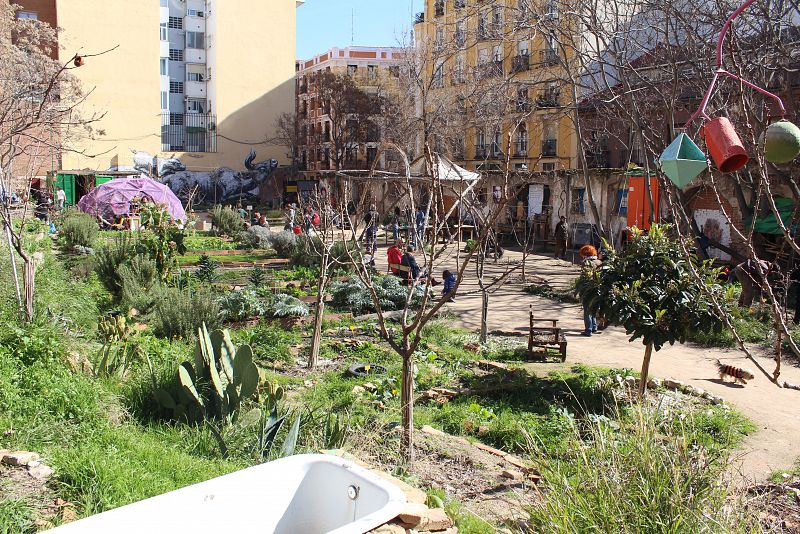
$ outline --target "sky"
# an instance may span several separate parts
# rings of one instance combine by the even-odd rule
[[[415,13],[424,11],[424,0],[308,0],[297,10],[297,51],[298,59],[308,59],[333,47],[360,46],[397,46],[401,41],[403,33],[411,30]]]

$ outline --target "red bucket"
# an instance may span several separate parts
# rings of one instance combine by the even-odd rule
[[[725,173],[735,172],[745,166],[749,158],[742,142],[730,120],[724,117],[720,117],[708,121],[703,128],[704,135],[709,152],[715,164],[719,170]]]

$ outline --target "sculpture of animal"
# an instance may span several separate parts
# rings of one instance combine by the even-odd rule
[[[753,372],[749,370],[722,363],[718,360],[716,360],[720,378],[724,381],[726,376],[730,376],[734,378],[734,383],[738,382],[743,384],[747,384],[747,380],[750,380],[754,378]]]

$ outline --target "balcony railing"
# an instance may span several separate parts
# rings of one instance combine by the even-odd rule
[[[559,59],[557,50],[553,49],[546,49],[540,51],[540,63],[547,64],[553,64],[558,63]]]
[[[425,21],[424,12],[419,12],[415,15],[414,19],[414,23],[417,24],[422,23]]]
[[[517,112],[522,113],[527,113],[531,111],[532,107],[530,99],[517,99]]]
[[[195,113],[179,114],[162,113],[161,137],[162,151],[204,152],[212,153],[217,152],[216,116],[212,114]]]
[[[516,158],[527,158],[528,147],[527,142],[524,143],[517,143],[515,147],[514,156]]]
[[[486,77],[501,76],[503,71],[503,62],[499,60],[488,62],[480,66],[480,72],[481,76]]]
[[[555,94],[548,94],[546,95],[542,95],[537,98],[537,106],[541,108],[545,108],[560,107],[559,96]]]
[[[512,73],[516,73],[526,71],[530,69],[530,58],[529,54],[520,54],[512,58]]]
[[[557,139],[545,139],[542,143],[542,157],[557,157]]]
[[[486,159],[488,154],[487,146],[483,145],[476,145],[475,148],[475,159]]]

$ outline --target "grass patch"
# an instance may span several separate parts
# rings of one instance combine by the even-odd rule
[[[24,500],[16,498],[9,498],[0,501],[0,534],[28,534],[36,531],[33,516],[34,514],[32,509]]]
[[[224,255],[209,255],[210,259],[221,263],[226,262],[252,262],[270,259],[276,257],[273,252],[267,251],[269,252],[255,253],[248,253]],[[201,256],[196,254],[188,254],[186,255],[178,256],[177,260],[179,265],[184,266],[189,265],[193,265],[199,262]]]

